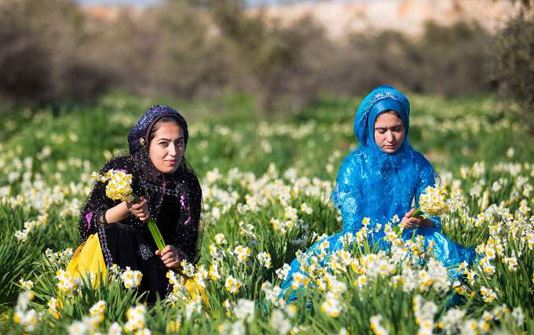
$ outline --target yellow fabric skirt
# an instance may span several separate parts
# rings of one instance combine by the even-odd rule
[[[75,278],[79,278],[91,275],[93,278],[105,278],[107,274],[106,264],[105,263],[99,241],[98,234],[92,234],[86,241],[76,248],[72,258],[68,265],[66,270]],[[98,285],[99,280],[97,279],[95,285]]]
[[[107,270],[100,244],[98,234],[92,234],[86,241],[76,248],[72,258],[68,265],[66,270],[75,278],[80,278],[90,276],[97,279],[93,281],[94,288],[98,286],[101,279],[106,278]],[[192,299],[201,298],[204,304],[208,305],[208,298],[205,288],[197,284],[194,279],[190,278],[185,281],[185,286]]]

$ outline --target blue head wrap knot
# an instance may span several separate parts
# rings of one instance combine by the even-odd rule
[[[185,144],[187,144],[188,138],[188,126],[184,117],[176,110],[166,105],[154,105],[149,108],[134,125],[129,132],[128,137],[129,150],[131,155],[138,152],[141,146],[140,139],[144,139],[145,143],[149,142],[148,137],[152,128],[156,122],[162,118],[167,117],[174,118],[181,127],[183,131]]]

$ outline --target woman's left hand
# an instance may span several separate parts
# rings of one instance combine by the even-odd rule
[[[183,259],[182,255],[181,254],[176,247],[171,245],[166,245],[161,251],[159,250],[156,251],[156,255],[160,257],[160,258],[166,267],[170,269],[177,269],[180,265],[180,264]]]

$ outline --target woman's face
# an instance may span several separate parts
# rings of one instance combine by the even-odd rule
[[[399,117],[396,112],[390,111],[382,113],[377,117],[374,128],[374,139],[377,146],[385,153],[394,153],[398,151],[404,140],[405,136],[405,132],[402,120]]]
[[[149,156],[151,161],[158,171],[167,174],[171,174],[175,172],[179,166],[185,152],[185,142],[183,130],[176,122],[164,122],[156,125],[157,128],[149,145]]]

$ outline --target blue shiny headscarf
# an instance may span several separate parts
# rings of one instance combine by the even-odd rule
[[[346,157],[339,170],[334,191],[332,195],[333,202],[341,210],[344,231],[356,232],[361,226],[361,220],[367,216],[373,224],[384,224],[396,216],[400,218],[412,207],[414,201],[417,205],[419,196],[426,186],[435,185],[435,173],[429,162],[411,147],[408,136],[410,105],[408,98],[392,86],[379,86],[371,91],[362,101],[356,111],[354,126],[355,137],[360,141],[360,145]],[[405,132],[404,140],[399,149],[394,153],[387,153],[381,150],[374,140],[374,126],[378,116],[387,111],[394,111],[402,120]]]
[[[354,124],[354,132],[361,145],[366,146],[373,146],[374,142],[374,125],[378,116],[385,111],[395,111],[399,116],[403,123],[405,131],[405,143],[407,142],[409,129],[409,123],[410,103],[406,96],[392,86],[386,85],[382,85],[371,91],[362,101],[357,109]],[[374,148],[380,150],[377,146]]]
[[[401,162],[409,151],[412,150],[409,141],[409,122],[410,104],[408,98],[402,93],[393,87],[388,85],[382,85],[372,90],[362,101],[357,109],[354,124],[354,133],[360,143],[360,149],[365,152],[369,159],[373,160],[378,168],[382,169],[395,169]],[[385,153],[377,146],[374,140],[374,127],[376,120],[380,114],[388,111],[394,111],[402,120],[405,132],[404,140],[398,151],[394,153]]]
[[[183,131],[185,144],[187,144],[188,138],[188,126],[184,117],[174,109],[165,105],[154,105],[149,108],[134,125],[129,132],[128,137],[128,141],[130,154],[134,154],[140,150],[140,139],[144,139],[146,144],[150,141],[148,137],[152,128],[157,121],[164,117],[170,117],[175,119],[181,127]]]

